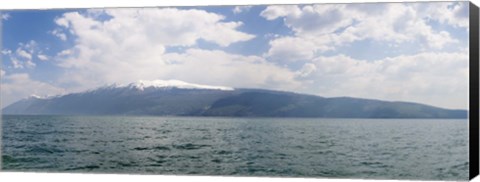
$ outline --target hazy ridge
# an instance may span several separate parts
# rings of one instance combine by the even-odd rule
[[[167,116],[215,116],[238,117],[314,117],[337,118],[467,118],[467,110],[454,110],[435,107],[417,103],[401,102],[392,102],[377,100],[343,97],[328,98],[317,96],[278,91],[255,89],[227,89],[179,88],[174,86],[164,87],[149,86],[140,88],[136,86],[104,87],[89,91],[48,98],[31,97],[12,104],[3,109],[3,114],[38,115],[144,115]]]

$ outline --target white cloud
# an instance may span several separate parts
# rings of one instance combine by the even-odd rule
[[[38,56],[37,54],[37,58],[42,61],[47,61],[48,60],[48,56],[42,54],[39,54]]]
[[[10,19],[11,16],[7,13],[0,13],[1,18],[2,20],[6,20]]]
[[[294,90],[300,86],[299,82],[295,80],[295,74],[288,69],[279,67],[267,61],[260,57],[254,56],[245,56],[230,54],[220,51],[212,51],[196,49],[188,49],[185,54],[181,54],[173,53],[165,55],[165,59],[173,64],[167,67],[166,78],[178,78],[181,80],[187,80],[191,82],[214,85],[223,85],[240,88],[267,88],[285,90]]]
[[[32,54],[34,52],[38,51],[38,43],[36,41],[32,40],[31,40],[26,43],[20,43],[19,46],[21,48],[28,51],[28,52]]]
[[[34,61],[29,60],[25,62],[24,63],[25,67],[30,68],[34,68],[36,65],[36,63],[32,62]]]
[[[300,8],[296,5],[276,5],[272,6],[268,6],[264,11],[262,11],[260,15],[268,20],[272,20],[276,19],[280,17],[283,17],[291,15],[297,15],[301,14],[301,12]]]
[[[2,69],[0,69],[0,75],[1,77],[5,76],[6,72]]]
[[[11,50],[5,49],[0,52],[4,55],[11,55],[12,51],[11,53]]]
[[[303,37],[295,37],[288,36],[284,37],[279,37],[274,39],[269,42],[270,48],[264,56],[269,58],[269,60],[282,63],[283,62],[290,62],[303,61],[308,60],[313,58],[316,51],[325,51],[334,49],[326,43],[330,40],[327,36],[323,39],[317,39],[313,40],[311,39],[307,39]]]
[[[32,59],[33,59],[35,55],[37,55],[39,51],[39,48],[38,43],[32,40],[26,43],[19,43],[19,45],[17,49],[13,53],[12,51],[7,49],[3,50],[2,49],[2,54],[7,56],[11,63],[11,66],[16,69],[33,68],[36,66],[36,62],[35,64]]]
[[[453,3],[434,3],[428,6],[418,7],[424,12],[426,17],[430,19],[434,20],[457,27],[468,28],[469,22],[469,2],[455,2]]]
[[[11,57],[10,59],[12,63],[13,68],[18,69],[29,68],[33,68],[37,65],[35,63],[30,60],[26,60],[22,61],[18,59],[15,57]]]
[[[84,14],[74,12],[66,13],[61,17],[56,19],[56,23],[67,32],[71,32],[75,42],[75,46],[57,53],[55,63],[65,69],[69,70],[69,75],[61,79],[62,83],[74,84],[78,89],[95,87],[103,84],[131,82],[141,79],[164,79],[169,76],[193,75],[194,70],[202,70],[211,58],[204,58],[205,65],[197,64],[195,68],[184,65],[192,70],[185,69],[169,62],[173,60],[166,60],[165,54],[166,47],[173,46],[195,46],[200,39],[223,46],[227,46],[234,43],[249,40],[255,36],[235,30],[243,23],[239,22],[224,21],[224,16],[200,10],[181,10],[169,8],[159,9],[115,9],[91,12]],[[105,20],[98,20],[94,18],[104,13],[112,18]],[[204,77],[196,77],[195,82],[199,79]],[[205,70],[204,76],[209,71]],[[182,81],[192,81],[186,79]]]
[[[62,52],[57,53],[57,55],[58,57],[67,56],[71,54],[72,54],[72,50],[68,49],[64,50],[60,51]]]
[[[28,60],[31,60],[32,59],[32,55],[31,54],[26,52],[26,51],[21,49],[17,49],[16,52],[17,55]]]
[[[69,73],[68,77],[64,77],[60,82],[65,83],[76,83],[80,88],[74,88],[79,90],[96,87],[100,85],[114,83],[127,83],[139,80],[167,79],[175,79],[193,83],[211,85],[218,85],[234,87],[243,87],[268,88],[286,90],[293,90],[301,84],[295,80],[295,74],[290,71],[286,68],[281,68],[256,56],[246,56],[231,54],[222,51],[214,50],[189,49],[182,53],[167,53],[156,57],[152,59],[143,59],[146,61],[121,61],[117,62],[109,60],[97,60],[100,62],[85,62],[68,69]],[[152,50],[147,50],[146,54]]]
[[[56,29],[50,32],[50,33],[55,36],[59,38],[60,40],[65,41],[67,40],[67,35],[64,33],[63,32],[61,29]]]
[[[30,79],[29,74],[21,73],[19,74],[13,74],[2,77],[2,87],[1,91],[2,99],[2,108],[18,100],[25,98],[34,94],[43,96],[56,95],[64,93],[64,89],[59,88],[47,83],[42,82]]]
[[[315,81],[311,84],[312,90],[316,90],[316,94],[327,96],[345,96],[391,100],[419,102],[447,108],[460,108],[464,109],[468,107],[468,61],[468,52],[447,53],[436,53],[430,52],[407,56],[401,56],[373,61],[356,60],[344,55],[340,55],[328,57],[319,57],[313,60],[312,64],[315,64],[316,71],[309,74],[308,78]]]
[[[234,10],[233,8],[233,13],[236,14],[238,14],[249,10],[253,7],[251,6],[235,6]]]
[[[282,18],[286,26],[294,31],[294,36],[288,38],[292,40],[298,39],[297,44],[285,45],[276,43],[276,41],[285,41],[283,37],[271,40],[271,46],[268,56],[277,57],[282,57],[284,54],[293,55],[297,54],[298,58],[289,58],[292,59],[302,59],[329,50],[334,50],[339,46],[362,40],[371,40],[393,44],[410,43],[412,42],[422,46],[424,51],[429,50],[439,50],[450,44],[459,43],[459,41],[452,38],[449,32],[436,30],[429,25],[429,20],[434,19],[452,26],[458,26],[465,27],[465,23],[458,23],[457,20],[460,22],[466,22],[464,16],[466,11],[462,6],[468,6],[468,2],[462,2],[450,9],[446,8],[453,3],[441,3],[428,3],[428,7],[434,6],[438,7],[448,15],[436,17],[439,12],[434,12],[430,9],[428,9],[430,13],[424,12],[425,8],[422,3],[396,3],[374,4],[326,4],[299,6],[286,5],[272,6],[267,7],[261,14],[266,20],[271,20]],[[311,45],[306,49],[302,49],[302,53],[298,53],[298,49],[293,49],[285,50],[285,46],[294,47],[298,44],[302,48],[306,45]],[[286,50],[291,53],[285,53]]]
[[[13,67],[13,68],[17,69],[21,69],[25,67],[24,66],[21,61],[20,62],[17,58],[11,57],[10,59],[12,63]]]
[[[305,6],[301,8],[300,7],[288,5],[288,6],[283,5],[277,6],[269,6],[260,14],[267,19],[271,20],[279,18],[284,17],[284,21],[286,25],[294,30],[297,34],[308,33],[312,33],[318,35],[326,34],[327,33],[331,33],[340,28],[345,27],[353,23],[353,17],[350,17],[344,6],[346,5],[338,4],[318,4],[320,5]]]
[[[104,13],[112,17],[112,18],[103,22],[96,20],[88,15],[83,15],[77,12],[65,13],[62,17],[57,19],[56,23],[65,28],[70,28],[70,31],[80,38],[81,43],[103,43],[98,46],[104,46],[118,43],[123,44],[140,41],[147,41],[144,43],[157,44],[161,44],[165,46],[192,46],[200,39],[215,43],[221,46],[227,46],[233,43],[252,39],[255,36],[235,30],[243,24],[240,22],[224,22],[225,17],[214,13],[210,13],[202,10],[181,10],[170,8],[165,8],[155,9],[151,9],[113,9],[105,10]],[[123,40],[124,37],[131,38]]]
[[[296,72],[296,75],[301,78],[307,77],[313,73],[317,70],[317,66],[316,68],[315,64],[311,63],[307,63],[305,64],[304,64],[302,68]]]
[[[66,28],[70,28],[68,27],[70,26],[68,20],[65,18],[59,18],[54,20],[56,21],[55,22],[56,24]]]

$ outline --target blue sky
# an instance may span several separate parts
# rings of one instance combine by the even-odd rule
[[[139,80],[172,79],[201,84],[282,90],[332,97],[339,96],[359,97],[395,101],[412,101],[448,108],[468,109],[468,2],[450,2],[438,3],[423,3],[324,4],[313,5],[249,6],[225,6],[165,8],[115,9],[19,10],[1,12],[2,18],[2,107],[18,100],[32,95],[47,96],[78,92],[114,83],[125,84]]]

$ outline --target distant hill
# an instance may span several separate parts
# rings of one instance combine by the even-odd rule
[[[268,90],[252,89],[235,89],[227,87],[218,87],[194,84],[178,81],[161,81],[142,81],[123,86],[114,85],[80,93],[75,93],[48,98],[31,97],[12,104],[3,109],[3,114],[37,115],[144,115],[167,116],[214,116],[237,117],[314,117],[337,118],[467,118],[467,111],[445,109],[416,103],[402,102],[391,102],[367,99],[343,97],[328,98],[310,95]]]

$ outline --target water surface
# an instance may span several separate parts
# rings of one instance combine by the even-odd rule
[[[2,169],[9,171],[87,172],[94,173],[179,174],[254,176],[270,176],[391,179],[468,180],[468,120],[376,119],[308,119],[286,118],[229,118],[187,117],[113,117],[109,116],[95,117],[71,116],[3,116],[2,130]]]

